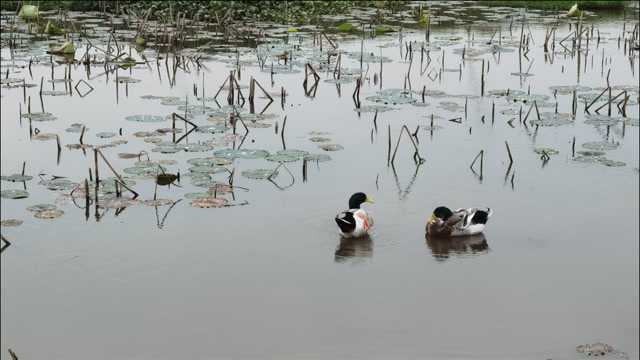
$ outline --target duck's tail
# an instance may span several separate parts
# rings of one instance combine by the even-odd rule
[[[486,224],[489,218],[492,216],[493,212],[490,208],[485,209],[487,210],[477,210],[474,214],[471,220],[472,225],[473,224]]]

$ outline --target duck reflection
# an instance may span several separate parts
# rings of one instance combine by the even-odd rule
[[[357,262],[357,260],[364,260],[373,256],[373,242],[369,235],[355,238],[345,238],[341,237],[340,242],[335,252],[334,260],[339,263],[352,262]]]
[[[452,256],[465,257],[475,256],[489,253],[489,247],[486,239],[483,233],[471,236],[459,237],[450,237],[446,238],[426,236],[426,243],[431,251],[434,258],[439,261],[444,261]]]

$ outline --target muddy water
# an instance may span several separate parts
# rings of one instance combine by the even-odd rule
[[[286,115],[285,148],[325,153],[309,140],[311,131],[321,131],[344,150],[328,153],[333,161],[309,164],[307,182],[302,181],[302,161],[287,163],[296,184],[281,191],[272,183],[239,176],[244,169],[273,168],[278,164],[260,160],[234,160],[235,175],[236,197],[249,205],[215,209],[195,209],[186,198],[173,208],[160,229],[157,225],[168,207],[131,206],[116,217],[112,209],[97,221],[69,202],[58,205],[66,214],[55,220],[38,220],[25,208],[36,203],[54,203],[59,195],[38,184],[38,173],[63,176],[82,182],[93,165],[92,151],[69,150],[63,145],[77,143],[79,134],[64,132],[72,123],[83,122],[88,128],[85,143],[105,143],[94,134],[122,129],[127,144],[102,150],[117,170],[129,167],[135,160],[118,159],[117,153],[148,151],[152,160],[175,159],[178,163],[167,168],[188,174],[187,158],[211,156],[212,152],[160,154],[131,133],[172,126],[170,122],[139,124],[123,119],[134,114],[168,115],[178,107],[140,98],[144,95],[177,96],[194,103],[193,83],[200,85],[205,74],[205,96],[213,96],[228,74],[228,64],[206,59],[206,70],[178,71],[172,88],[162,67],[142,66],[119,72],[142,81],[116,89],[112,76],[89,79],[82,65],[73,69],[72,79],[86,79],[96,90],[82,99],[79,95],[44,97],[45,110],[59,117],[54,122],[32,123],[42,131],[60,134],[63,148],[58,165],[55,141],[30,141],[28,120],[19,121],[19,102],[25,113],[22,90],[2,88],[2,175],[20,172],[23,160],[34,179],[27,183],[29,199],[2,199],[2,219],[24,219],[21,227],[3,227],[2,233],[13,244],[2,253],[2,359],[8,358],[6,348],[13,348],[22,358],[77,359],[351,358],[356,359],[422,358],[445,359],[576,359],[575,345],[603,340],[633,358],[638,358],[638,197],[639,127],[619,124],[610,128],[586,124],[582,100],[573,124],[554,127],[523,126],[518,119],[519,104],[491,96],[469,98],[466,119],[462,95],[480,96],[481,60],[465,59],[453,49],[479,46],[494,34],[491,26],[472,26],[473,42],[464,28],[433,28],[434,39],[458,39],[445,46],[445,69],[462,67],[462,72],[445,71],[434,81],[420,74],[419,51],[414,54],[411,75],[412,89],[444,90],[446,97],[426,97],[427,106],[397,105],[398,110],[379,113],[374,127],[374,113],[356,114],[351,96],[355,83],[342,84],[339,93],[329,71],[322,72],[315,98],[305,97],[302,88],[304,72],[271,76],[256,66],[243,66],[240,83],[245,86],[252,75],[270,91],[278,92],[283,85],[289,94],[282,110],[278,98],[266,111],[277,115],[270,128],[251,128],[242,147],[275,151],[282,149],[282,119]],[[543,56],[544,26],[531,23],[530,77],[518,78],[518,31],[508,32],[509,20],[501,22],[504,42],[516,42],[509,51],[476,57],[490,63],[485,90],[517,89],[554,98],[550,86],[578,84],[595,88],[605,86],[609,68],[611,85],[635,85],[635,105],[627,106],[627,117],[638,119],[638,57],[631,62],[614,40],[622,31],[622,17],[599,22],[592,18],[603,38],[597,46],[593,40],[577,79],[577,56],[556,54],[552,63]],[[452,242],[425,239],[424,228],[432,209],[440,204],[452,207],[491,206],[495,213],[484,236]],[[377,202],[369,207],[376,223],[370,238],[341,242],[333,218],[356,190],[370,194]],[[364,50],[383,55],[394,61],[383,65],[383,89],[403,88],[408,65],[398,34],[365,40]],[[387,126],[395,142],[401,127],[428,126],[433,112],[438,130],[418,130],[419,149],[426,162],[416,169],[406,137],[401,143],[394,168],[387,166]],[[627,164],[619,168],[572,160],[572,138],[578,151],[589,141],[619,142],[607,157]],[[33,79],[25,68],[11,75],[37,84],[52,77],[50,65],[33,65]],[[158,197],[179,200],[188,192],[204,191],[182,178],[181,187],[160,188]],[[360,100],[377,93],[373,77],[381,65],[371,62]],[[472,173],[468,166],[480,150],[485,150],[482,181]],[[360,53],[361,40],[333,35],[343,50]],[[144,200],[153,198],[153,180],[138,179],[135,188]],[[557,94],[558,113],[571,113],[572,95]],[[541,145],[559,150],[545,164],[533,150]],[[33,111],[41,111],[37,87],[27,89]],[[442,49],[429,52],[435,74],[441,67]],[[424,33],[404,30],[402,41],[424,40]],[[508,160],[504,140],[509,143],[515,162],[505,182]],[[557,42],[571,31],[565,19],[559,26]],[[192,143],[209,139],[211,135],[193,134],[187,140]],[[23,188],[21,183],[2,182],[2,190]],[[343,56],[344,67],[359,68],[360,64]],[[441,108],[445,100],[460,105],[455,110]],[[3,65],[9,64],[9,50],[2,47]],[[54,78],[63,77],[64,66],[56,66]],[[288,185],[284,171],[277,183]],[[90,78],[105,70],[95,66]],[[214,178],[225,182],[228,175],[218,174]],[[492,101],[497,106],[491,123]],[[602,49],[607,59],[601,69]],[[531,102],[523,105],[524,118]],[[554,106],[539,110],[554,113]],[[461,123],[447,121],[462,116]]]

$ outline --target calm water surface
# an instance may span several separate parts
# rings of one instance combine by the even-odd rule
[[[114,139],[97,139],[96,132],[122,130],[127,144],[102,150],[118,171],[131,166],[135,160],[119,159],[117,153],[148,151],[152,160],[177,159],[168,169],[188,173],[187,158],[212,156],[212,152],[161,154],[132,133],[171,126],[171,122],[137,123],[123,119],[133,114],[167,115],[180,110],[140,96],[148,95],[188,97],[194,104],[193,84],[200,90],[204,72],[206,96],[213,96],[234,66],[215,59],[202,60],[208,69],[178,70],[171,88],[164,67],[140,65],[119,73],[142,81],[116,89],[113,73],[107,81],[102,65],[92,68],[89,80],[83,66],[72,66],[72,81],[84,79],[96,89],[87,96],[44,96],[44,108],[59,119],[32,124],[41,131],[59,134],[64,148],[58,165],[55,141],[29,141],[29,119],[19,120],[19,104],[25,113],[22,88],[2,88],[1,174],[19,173],[24,160],[33,179],[25,185],[31,196],[25,199],[1,199],[2,219],[24,219],[20,227],[2,227],[2,233],[13,244],[2,253],[1,336],[3,360],[11,347],[24,359],[166,359],[579,359],[574,346],[603,340],[637,360],[639,352],[638,223],[639,212],[638,51],[630,59],[616,43],[624,25],[622,15],[600,21],[597,16],[584,20],[601,32],[600,44],[592,38],[578,74],[576,59],[557,45],[553,63],[543,53],[546,17],[530,13],[531,47],[522,67],[534,75],[519,79],[518,48],[519,26],[510,35],[508,18],[470,23],[473,40],[465,27],[433,27],[431,37],[443,43],[446,64],[439,80],[442,50],[431,50],[429,69],[420,76],[420,51],[415,52],[410,76],[412,89],[444,90],[446,97],[426,96],[426,106],[396,105],[397,110],[375,114],[354,112],[354,82],[342,84],[339,93],[330,71],[322,71],[315,98],[305,97],[302,87],[304,72],[270,75],[255,65],[242,66],[240,85],[247,85],[252,75],[268,90],[279,93],[282,85],[289,94],[282,110],[279,97],[265,112],[275,114],[268,128],[251,128],[242,147],[275,151],[283,148],[280,132],[286,114],[285,147],[324,154],[310,138],[315,130],[345,149],[328,153],[333,161],[308,164],[308,181],[302,182],[302,161],[287,163],[296,184],[282,191],[269,181],[249,179],[240,175],[243,170],[278,166],[265,160],[234,160],[234,185],[248,189],[234,192],[249,205],[217,209],[195,209],[186,198],[172,209],[160,230],[154,206],[131,206],[117,216],[110,209],[98,222],[70,202],[58,206],[66,213],[56,220],[38,220],[25,208],[37,203],[54,203],[61,194],[38,184],[38,174],[66,176],[79,183],[93,165],[92,151],[69,150],[63,145],[77,143],[79,135],[64,130],[77,121],[89,127],[84,143],[101,144]],[[521,103],[480,94],[482,58],[489,64],[485,90],[516,89],[549,97],[539,111],[570,113],[572,94],[554,94],[550,86],[578,84],[593,88],[605,86],[609,68],[611,85],[634,85],[627,114],[637,125],[594,126],[585,123],[584,102],[580,99],[574,123],[555,127],[522,126],[517,117]],[[432,209],[440,204],[452,207],[489,206],[496,211],[484,236],[450,242],[425,239],[424,228]],[[364,41],[364,50],[394,60],[383,64],[383,89],[402,89],[409,64],[403,42],[424,40],[424,33],[405,29],[401,41],[397,33]],[[340,240],[333,218],[356,190],[370,194],[377,202],[368,207],[376,221],[370,239]],[[51,65],[34,63],[31,77],[27,68],[12,68],[8,46],[2,43],[2,72],[38,85],[25,90],[33,112],[40,111],[39,82],[42,76],[50,90]],[[401,142],[394,168],[387,166],[387,128],[390,124],[394,144],[402,126],[429,126],[431,113],[440,129],[418,131],[419,149],[426,162],[416,170],[407,138]],[[587,141],[619,142],[607,157],[627,164],[615,167],[572,161],[572,138],[578,152]],[[462,58],[455,50],[483,47],[500,25],[506,51]],[[203,191],[183,176],[179,187],[159,188],[158,197],[176,200],[193,191]],[[372,81],[381,64],[374,59],[361,92],[363,106],[380,87]],[[333,35],[341,49],[360,54],[360,39]],[[480,149],[485,151],[482,182],[470,171],[469,165]],[[144,200],[153,198],[153,180],[138,179],[135,188]],[[533,148],[542,146],[559,150],[545,165]],[[559,21],[557,43],[571,31],[567,19]],[[505,182],[508,161],[504,142],[508,140],[515,162]],[[360,69],[359,61],[342,54],[343,68]],[[192,134],[189,143],[211,139],[214,135]],[[2,190],[23,188],[22,183],[2,182]],[[63,78],[65,66],[54,66],[54,78]],[[276,181],[283,187],[290,181],[283,170]],[[638,22],[627,19],[625,38]],[[311,35],[305,35],[302,47],[313,47]],[[464,98],[452,95],[468,95],[468,115],[464,117]],[[459,108],[446,110],[441,102],[455,102]],[[195,117],[197,125],[208,125],[206,117]],[[461,124],[446,120],[462,116]],[[497,109],[492,125],[492,101]],[[226,182],[226,173],[213,176]],[[161,220],[167,207],[158,207]],[[258,109],[267,102],[257,97]],[[522,105],[525,116],[531,102]],[[242,59],[256,60],[249,52]],[[226,102],[226,89],[218,99]]]

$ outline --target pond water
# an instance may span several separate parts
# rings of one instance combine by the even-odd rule
[[[638,242],[639,192],[638,71],[637,8],[623,14],[585,13],[579,51],[571,40],[579,20],[528,10],[524,27],[520,10],[467,4],[431,4],[433,24],[424,53],[425,31],[411,28],[378,37],[326,33],[340,48],[340,80],[335,73],[337,58],[325,38],[320,51],[319,32],[307,29],[287,34],[287,27],[253,24],[268,35],[255,46],[225,41],[216,29],[194,25],[198,46],[182,49],[180,62],[152,36],[145,51],[128,48],[134,33],[123,18],[115,18],[117,47],[107,34],[110,24],[101,13],[69,14],[90,33],[74,35],[76,64],[52,63],[45,51],[49,43],[61,44],[63,39],[27,36],[24,22],[7,13],[2,18],[1,169],[4,176],[23,173],[34,178],[24,182],[2,181],[1,220],[23,220],[19,227],[3,221],[2,234],[11,244],[1,254],[1,359],[9,359],[7,347],[23,358],[74,359],[326,359],[580,359],[575,346],[601,341],[637,360],[639,352]],[[425,238],[425,222],[439,204],[455,208],[487,205],[495,211],[483,236],[445,241]],[[340,240],[333,217],[358,190],[376,199],[367,209],[376,221],[369,239]],[[92,194],[85,212],[84,180],[95,175],[94,149],[76,149],[84,126],[83,144],[112,144],[99,150],[141,200],[169,199],[159,206],[115,198],[114,175],[101,157],[98,165],[101,182],[97,213]],[[233,70],[246,104],[229,107],[228,84],[212,99]],[[416,136],[421,165],[413,161],[414,149],[405,132],[392,167],[387,162],[404,124]],[[108,47],[139,62],[131,67],[99,63]],[[154,178],[159,165],[168,173],[180,173],[179,181],[156,188]],[[271,105],[258,86],[255,91],[255,115],[250,113],[248,98],[251,77],[273,97]],[[181,139],[192,126],[178,119],[175,146],[171,132],[173,112],[201,127]],[[606,91],[585,114],[585,109],[608,85],[615,100],[609,116]],[[313,75],[303,87],[306,62],[320,75],[315,88]],[[361,71],[360,113],[351,98]],[[355,23],[372,15],[360,9],[345,18]],[[92,66],[80,64],[89,37]],[[392,17],[394,27],[409,21],[406,11]],[[558,22],[545,56],[545,34]],[[484,153],[481,177],[479,163],[469,166],[482,149]],[[519,52],[521,32],[529,45]],[[37,204],[54,204],[46,214]],[[41,111],[56,117],[42,122]],[[135,154],[148,153],[128,159],[118,154]],[[18,32],[5,31],[15,21]],[[505,141],[514,159],[511,167]],[[577,111],[572,116],[574,89]]]

